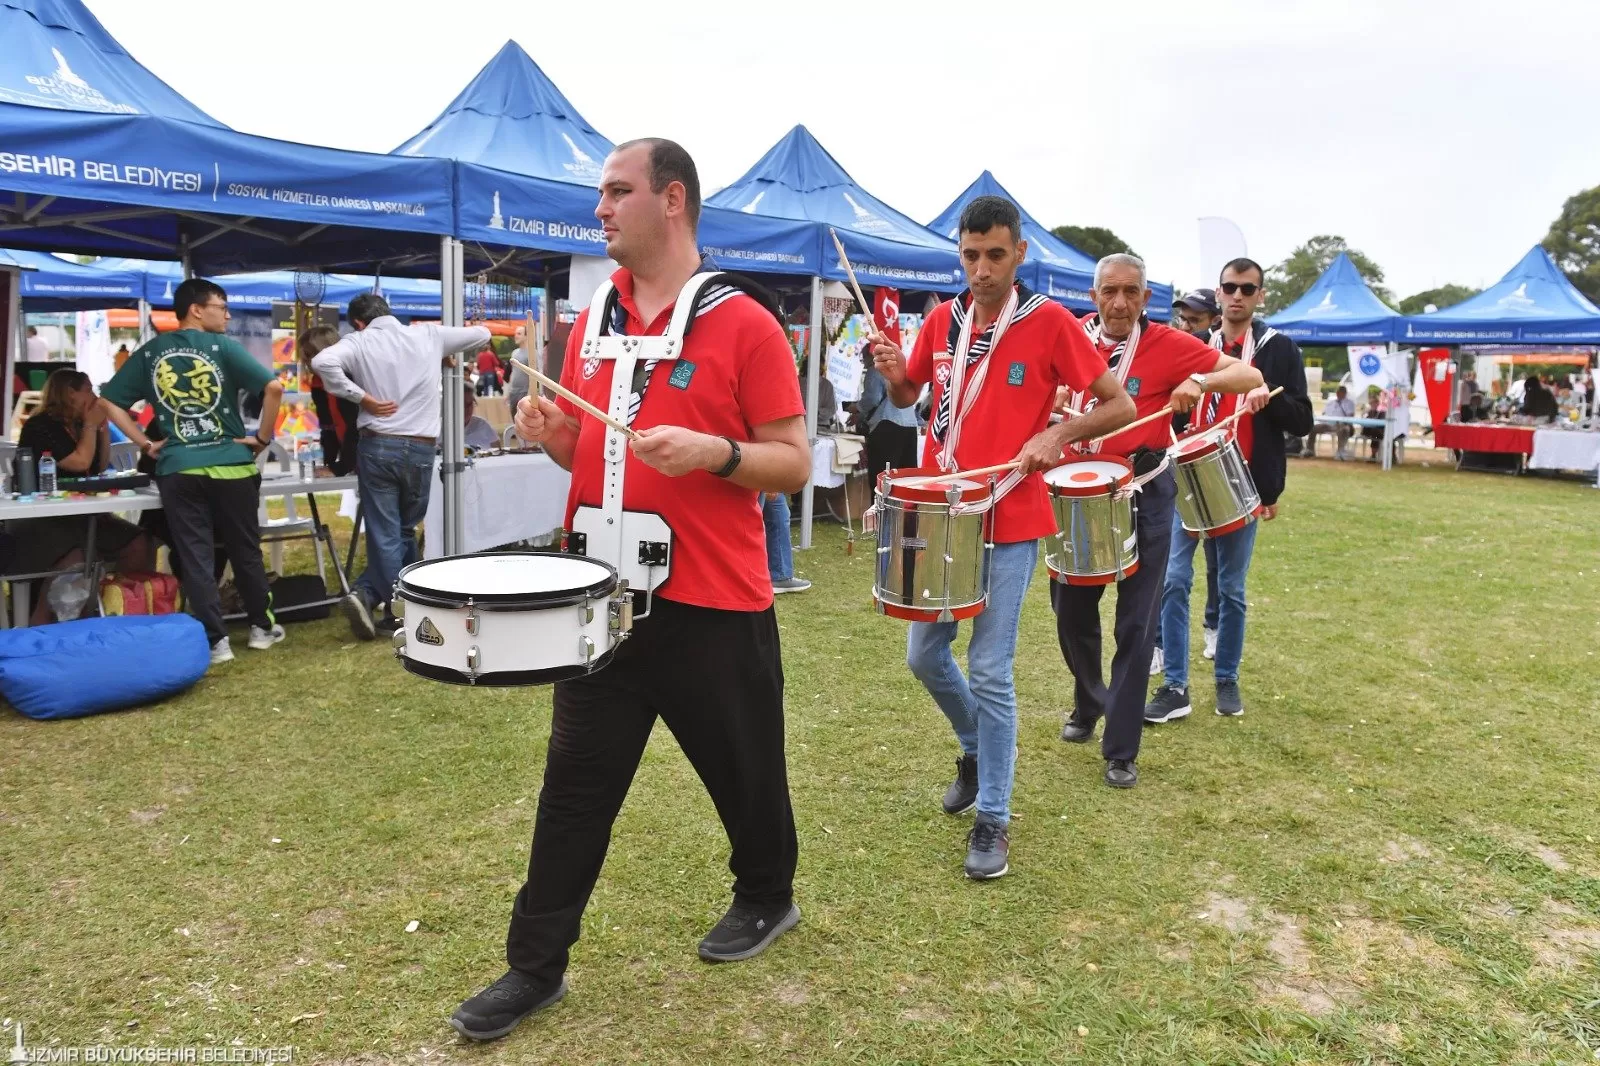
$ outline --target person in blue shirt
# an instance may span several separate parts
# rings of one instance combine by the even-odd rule
[[[865,431],[867,463],[870,478],[874,479],[886,468],[918,467],[919,424],[916,404],[900,409],[889,399],[884,379],[867,354],[862,395],[856,406],[858,422]]]

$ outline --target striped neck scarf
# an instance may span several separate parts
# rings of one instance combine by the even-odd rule
[[[1116,343],[1107,360],[1108,368],[1116,378],[1119,385],[1125,385],[1135,359],[1138,345],[1146,323],[1146,318],[1142,315],[1135,322],[1128,336]],[[1100,316],[1096,311],[1081,322],[1092,343],[1098,348],[1103,345],[1104,329]],[[1085,414],[1097,404],[1097,399],[1087,392],[1075,392],[1070,405]],[[1094,441],[1087,444],[1087,448],[1091,453],[1100,451],[1104,441]]]
[[[1266,326],[1259,339],[1256,336],[1256,323],[1253,319],[1241,338],[1242,343],[1239,360],[1248,366],[1252,365],[1257,349],[1277,335],[1276,330]],[[1224,398],[1221,393],[1210,393],[1207,397],[1193,428],[1202,428],[1216,423],[1223,414]],[[1223,329],[1219,327],[1213,333],[1210,340],[1211,347],[1225,354],[1228,346]]]
[[[625,421],[625,425],[632,426],[640,410],[644,396],[656,367],[661,360],[648,360],[634,367]],[[695,311],[696,319],[712,310],[726,300],[737,294],[741,291],[731,285],[713,284],[701,291]],[[609,305],[609,333],[615,335],[626,335],[628,331],[629,314],[615,298]]]
[[[950,380],[942,391],[929,430],[930,436],[940,446],[939,457],[941,469],[956,470],[955,457],[964,420],[975,404],[987,375],[991,360],[987,358],[998,346],[1009,328],[1037,310],[1049,299],[1018,284],[1012,288],[997,318],[976,339],[972,335],[974,320],[970,291],[964,292],[951,302],[951,318],[946,349],[952,352]]]

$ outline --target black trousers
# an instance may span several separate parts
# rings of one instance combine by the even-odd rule
[[[526,880],[515,900],[505,947],[509,966],[552,988],[559,982],[580,934],[580,920],[602,866],[616,816],[627,793],[657,716],[666,723],[708,790],[731,843],[734,902],[759,909],[789,906],[798,845],[786,775],[779,638],[775,611],[742,612],[707,609],[656,598],[649,616],[635,623],[633,634],[620,645],[613,662],[593,675],[555,685],[552,730]]]
[[[258,514],[260,475],[237,479],[220,479],[199,474],[181,473],[155,478],[168,524],[168,544],[176,557],[188,611],[203,623],[209,641],[213,644],[227,636],[215,570],[215,543],[222,543],[234,571],[235,582],[252,625],[269,629],[273,623],[270,607],[270,593],[261,551]]]
[[[1147,483],[1137,497],[1136,531],[1140,566],[1135,573],[1116,584],[1115,645],[1109,688],[1103,681],[1101,624],[1098,607],[1106,586],[1076,586],[1052,581],[1051,590],[1060,647],[1075,681],[1075,719],[1086,724],[1107,718],[1101,748],[1105,759],[1136,759],[1140,744],[1148,680],[1168,558],[1176,488],[1170,469]]]
[[[873,485],[886,466],[893,468],[914,467],[920,465],[917,447],[918,433],[915,428],[902,426],[883,420],[869,432],[866,439],[867,468]]]

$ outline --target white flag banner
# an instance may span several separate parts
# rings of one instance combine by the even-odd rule
[[[96,390],[109,381],[115,372],[107,314],[103,311],[90,311],[76,313],[76,368],[88,375]]]
[[[1198,220],[1200,266],[1208,287],[1214,286],[1224,264],[1234,259],[1248,256],[1246,238],[1239,226],[1231,220],[1219,217],[1203,217]]]

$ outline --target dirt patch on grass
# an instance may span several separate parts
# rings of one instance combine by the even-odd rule
[[[807,1003],[809,999],[809,992],[804,984],[797,982],[787,982],[778,986],[773,993],[773,998],[779,1003],[785,1006],[794,1007],[801,1006]]]
[[[899,1013],[900,1020],[917,1024],[938,1024],[948,1021],[948,1015],[944,1012],[935,1008],[927,1007],[905,1009]]]
[[[1538,922],[1532,947],[1538,968],[1565,971],[1580,967],[1590,955],[1600,951],[1600,926],[1587,923],[1579,911],[1566,904],[1555,901],[1546,901]]]
[[[1401,864],[1414,860],[1432,858],[1432,851],[1422,842],[1410,837],[1403,837],[1396,840],[1387,841],[1380,852],[1379,861],[1384,863]]]
[[[1553,871],[1561,873],[1569,872],[1572,868],[1569,862],[1556,850],[1541,843],[1536,843],[1532,849],[1535,856]]]
[[[1331,1014],[1343,1003],[1353,1001],[1358,994],[1354,987],[1342,981],[1324,979],[1313,972],[1312,956],[1300,927],[1289,918],[1269,911],[1265,918],[1270,934],[1266,948],[1284,972],[1279,977],[1257,981],[1257,987],[1267,998],[1290,1000],[1303,1014],[1314,1017],[1325,1017]]]
[[[1252,929],[1254,924],[1250,916],[1248,902],[1239,898],[1226,896],[1213,892],[1207,895],[1205,903],[1204,919],[1215,923],[1232,933],[1240,933]]]
[[[338,907],[325,907],[314,910],[306,915],[307,924],[317,927],[322,927],[339,922],[344,918],[344,912]]]
[[[158,805],[147,809],[130,811],[130,819],[137,824],[146,825],[153,823],[167,811],[166,805]]]

